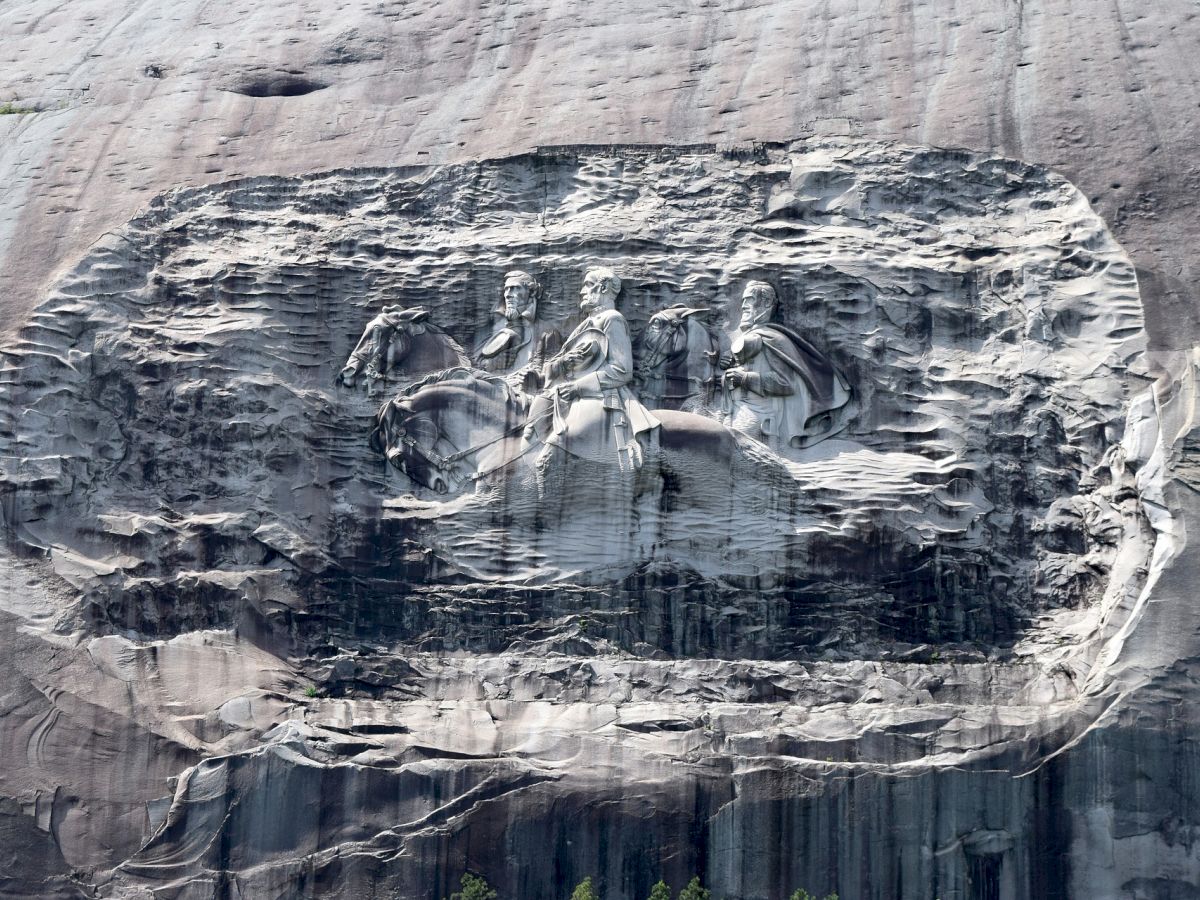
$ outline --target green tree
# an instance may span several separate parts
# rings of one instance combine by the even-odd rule
[[[670,888],[661,878],[653,887],[647,900],[672,900],[672,893]]]
[[[461,890],[451,894],[450,900],[497,900],[498,894],[488,883],[484,878],[464,872],[460,884]]]
[[[701,886],[700,878],[696,875],[681,892],[678,896],[678,900],[711,900],[712,896],[711,891]]]
[[[811,894],[803,889],[798,889],[791,895],[790,900],[819,900],[816,896]],[[835,893],[825,896],[824,900],[838,900],[838,895]]]
[[[599,896],[594,889],[591,876],[584,879],[572,892],[570,900],[599,900]]]

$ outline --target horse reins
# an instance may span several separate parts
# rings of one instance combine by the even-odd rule
[[[528,422],[521,422],[502,432],[497,437],[463,450],[458,450],[446,456],[441,455],[433,448],[426,449],[419,444],[416,439],[405,433],[397,438],[398,442],[419,454],[440,469],[449,471],[449,467],[470,455],[504,440],[526,427]],[[475,480],[489,472],[479,472],[469,478]],[[449,441],[444,435],[439,435],[439,439]]]

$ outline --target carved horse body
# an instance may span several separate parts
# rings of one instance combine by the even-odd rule
[[[529,398],[495,376],[483,376],[462,367],[432,374],[384,403],[377,412],[369,443],[373,450],[383,453],[389,463],[417,483],[438,493],[454,493],[481,474],[503,467],[528,448],[522,444],[521,436],[529,410]]]
[[[690,308],[680,304],[660,311],[651,317],[643,337],[642,385],[647,404],[669,409],[711,414],[715,403],[720,346],[719,339],[705,324],[711,311],[703,308]]]
[[[370,438],[372,447],[385,455],[390,464],[424,487],[440,494],[455,494],[476,480],[514,464],[535,468],[537,454],[528,451],[541,446],[522,439],[522,430],[529,413],[529,398],[508,386],[503,380],[460,369],[431,375],[380,406]],[[729,497],[756,484],[767,488],[791,481],[783,462],[756,442],[707,417],[681,411],[662,409],[652,411],[661,423],[653,459],[641,470],[642,490],[655,490],[663,495],[658,505],[662,510],[685,505],[699,508],[711,503],[727,506]],[[582,482],[566,481],[580,488]],[[591,516],[590,506],[581,511]]]
[[[422,308],[403,309],[398,306],[387,306],[369,322],[336,379],[337,383],[353,389],[360,376],[369,389],[381,382],[402,382],[426,373],[458,367],[470,367],[471,363],[460,345],[446,332],[428,320],[428,311]]]
[[[426,311],[389,307],[370,324],[337,380],[351,388],[361,375],[371,384],[405,375],[426,374],[383,403],[376,414],[369,445],[417,484],[436,493],[455,494],[477,480],[515,464],[535,469],[542,454],[529,452],[544,445],[522,436],[531,414],[532,397],[498,377],[475,370],[452,337],[426,322]],[[699,410],[713,395],[719,343],[702,323],[704,310],[671,309],[662,311],[659,333],[647,339],[651,366],[661,370],[663,406],[652,413],[661,423],[653,450],[655,459],[641,474],[639,492],[652,489],[662,493],[662,509],[682,502],[696,507],[728,495],[751,483],[768,484],[775,475],[786,481],[789,477],[781,461],[760,445],[709,417],[685,411],[689,405]],[[714,478],[731,479],[726,487],[715,491]]]

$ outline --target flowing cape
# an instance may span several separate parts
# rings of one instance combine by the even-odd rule
[[[848,386],[826,357],[804,338],[787,327],[774,323],[770,323],[751,330],[763,340],[763,349],[771,354],[772,362],[779,361],[803,380],[809,392],[811,400],[808,417],[813,417],[845,405],[849,398]]]

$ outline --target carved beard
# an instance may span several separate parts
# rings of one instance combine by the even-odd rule
[[[738,327],[740,331],[748,331],[769,321],[773,312],[772,308],[768,307],[763,309],[753,309],[742,312]]]
[[[615,308],[615,297],[612,301],[606,302],[607,295],[600,295],[598,296],[586,296],[581,299],[580,308],[584,316],[589,317],[600,311],[610,308]]]
[[[524,328],[533,321],[535,314],[533,307],[517,308],[510,309],[506,307],[504,311],[504,320],[511,326],[515,328]]]

